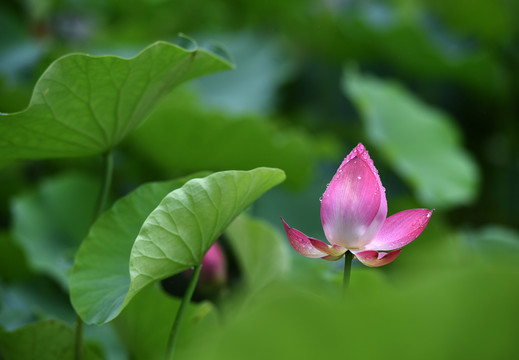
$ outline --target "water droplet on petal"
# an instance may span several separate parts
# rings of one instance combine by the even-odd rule
[[[358,176],[357,179],[359,179],[359,180],[363,178],[360,176]]]

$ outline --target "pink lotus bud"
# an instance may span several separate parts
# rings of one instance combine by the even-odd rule
[[[384,189],[377,170],[363,145],[359,143],[344,160],[321,198],[321,217],[324,233],[331,246],[320,240],[310,238],[298,230],[291,228],[282,220],[290,243],[295,250],[304,256],[329,260],[338,260],[349,250],[363,263],[368,266],[381,266],[391,262],[401,253],[401,248],[417,238],[429,222],[433,210],[423,209],[414,209],[402,211],[387,218],[387,203]]]
[[[209,286],[218,286],[222,285],[226,282],[227,278],[227,263],[225,254],[222,249],[222,248],[218,242],[215,242],[210,248],[205,255],[202,262],[202,266],[200,274],[199,283],[200,285]]]
[[[215,242],[206,253],[202,261],[202,266],[196,288],[193,297],[193,301],[201,301],[205,299],[217,299],[221,290],[226,284],[228,280],[227,260],[224,251],[219,243]],[[193,269],[189,269],[181,273],[168,278],[161,281],[162,287],[170,294],[177,297],[182,297],[187,287],[193,273]]]

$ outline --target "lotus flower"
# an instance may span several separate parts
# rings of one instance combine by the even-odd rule
[[[302,255],[313,258],[321,258],[327,260],[340,260],[348,250],[363,264],[372,267],[385,265],[393,261],[400,253],[402,247],[408,244],[420,235],[430,220],[433,210],[423,209],[412,209],[399,212],[387,218],[387,203],[384,189],[377,171],[363,144],[359,143],[344,160],[321,198],[321,219],[325,236],[331,245],[320,240],[309,237],[296,229],[289,227],[282,218],[283,223],[291,246]]]

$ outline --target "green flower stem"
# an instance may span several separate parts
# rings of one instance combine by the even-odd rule
[[[351,268],[353,258],[353,254],[349,251],[348,250],[345,254],[344,259],[344,264],[343,285],[343,296],[345,296],[348,290],[350,282]]]
[[[106,204],[110,187],[111,186],[113,171],[113,152],[110,150],[103,155],[103,176],[100,191],[98,197],[94,215],[92,220],[92,224],[96,221],[100,214],[104,211]],[[83,357],[83,321],[77,313],[76,315],[76,319],[74,355],[74,360],[81,360]]]
[[[172,360],[174,357],[174,352],[176,343],[179,333],[180,327],[186,312],[192,296],[197,284],[202,265],[200,264],[195,267],[192,276],[187,289],[182,300],[180,307],[176,315],[176,317],[170,333],[168,343],[166,356],[166,360]]]

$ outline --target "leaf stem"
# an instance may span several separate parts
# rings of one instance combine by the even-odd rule
[[[166,360],[172,360],[174,357],[174,352],[176,343],[179,333],[179,331],[189,303],[196,287],[201,269],[202,265],[200,264],[194,267],[192,276],[185,293],[183,298],[179,309],[176,315],[175,320],[170,333],[167,347]]]
[[[351,268],[353,258],[353,254],[349,251],[348,250],[345,254],[344,259],[344,264],[343,285],[343,297],[345,297],[348,291],[349,285],[350,284]]]
[[[81,318],[76,313],[75,326],[75,338],[74,355],[74,359],[77,360],[81,360],[83,356],[83,322]]]
[[[95,211],[92,220],[92,224],[94,223],[105,208],[112,180],[113,170],[113,151],[110,150],[103,154],[103,171],[101,187],[98,196]],[[76,313],[75,328],[74,360],[82,360],[83,356],[83,322],[80,316]]]
[[[103,155],[103,180],[97,201],[96,209],[94,215],[92,223],[94,223],[102,212],[104,211],[106,204],[112,180],[113,170],[113,151],[110,150]]]

